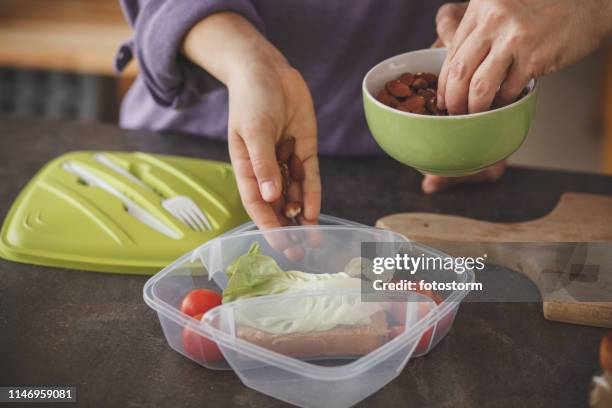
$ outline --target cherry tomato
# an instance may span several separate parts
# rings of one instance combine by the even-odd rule
[[[406,302],[392,302],[390,309],[390,313],[396,326],[392,326],[389,333],[390,339],[394,338],[403,332],[405,328],[406,312],[407,306]],[[415,354],[421,354],[427,351],[429,347],[433,334],[433,325],[425,330],[414,351]],[[442,303],[442,299],[436,294],[431,291],[422,290],[417,292],[432,299],[437,305]],[[423,302],[419,302],[419,318],[424,317],[430,310],[430,306]]]
[[[219,361],[223,359],[223,356],[216,343],[194,331],[190,326],[186,326],[183,330],[182,337],[183,346],[186,353],[197,361],[202,363]],[[203,313],[201,313],[193,317],[197,320],[201,320]]]
[[[414,354],[418,355],[424,353],[428,351],[433,334],[433,326],[431,326],[425,331],[415,349]]]
[[[209,310],[221,304],[222,302],[222,297],[214,291],[207,289],[195,289],[188,293],[183,300],[180,309],[184,313],[194,318],[196,315],[205,313]]]
[[[406,312],[407,306],[406,302],[399,302],[395,301],[391,303],[390,313],[395,323],[401,325],[405,324],[406,316]],[[436,294],[431,291],[414,291],[428,297],[432,299],[438,305],[442,303],[442,299]],[[423,302],[419,302],[419,318],[423,317],[430,311],[430,307],[427,303]]]

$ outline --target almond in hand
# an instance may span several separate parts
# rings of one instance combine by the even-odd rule
[[[279,162],[280,171],[282,180],[282,194],[284,195],[291,180],[290,171],[287,163],[285,162]]]
[[[290,137],[282,141],[278,146],[276,154],[279,162],[287,163],[289,160],[291,155],[294,151],[295,143],[295,137]]]
[[[301,160],[293,153],[290,158],[289,165],[289,172],[292,179],[299,182],[303,182],[305,178],[305,174],[303,164]]]
[[[302,211],[302,204],[299,202],[295,201],[291,201],[291,202],[286,203],[284,207],[284,214],[286,218],[292,219],[298,216]]]

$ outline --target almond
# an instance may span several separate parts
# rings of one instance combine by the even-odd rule
[[[377,100],[387,106],[393,107],[397,107],[397,106],[400,102],[394,97],[385,90],[387,89],[382,89],[377,96]]]
[[[397,108],[402,111],[413,113],[423,113],[425,109],[426,101],[424,97],[419,95],[414,95],[401,103]]]
[[[302,211],[302,204],[299,202],[295,201],[291,201],[291,202],[286,203],[284,207],[284,214],[287,218],[292,219],[298,216]]]
[[[292,179],[299,182],[303,182],[305,178],[305,174],[303,164],[297,155],[292,154],[289,161],[289,172]]]
[[[414,77],[412,73],[406,72],[407,73],[403,73],[400,77],[399,80],[409,86],[412,85],[413,81],[414,81]]]
[[[284,195],[286,192],[288,186],[291,181],[290,171],[288,166],[286,162],[279,162],[279,164],[282,180],[282,194]]]
[[[437,75],[429,72],[419,72],[415,74],[408,72],[403,72],[397,79],[388,81],[383,89],[378,94],[377,99],[384,104],[398,110],[417,114],[421,114],[441,116],[448,116],[448,111],[445,109],[438,109],[437,104],[437,88],[439,79]],[[526,87],[518,98],[519,99],[528,94],[528,90]],[[492,110],[499,106],[494,104]]]
[[[423,89],[427,88],[428,87],[428,83],[425,79],[421,78],[418,78],[413,81],[412,85],[411,85],[414,90]]]
[[[294,151],[295,143],[295,137],[290,137],[282,141],[281,141],[277,148],[276,154],[279,162],[287,163],[289,160],[291,155]]]
[[[429,99],[426,100],[426,106],[429,113],[436,115],[440,115],[440,111],[437,106],[437,98],[435,95],[433,98]]]
[[[436,93],[433,89],[429,88],[425,89],[419,89],[417,92],[418,95],[425,97],[426,100],[428,100],[432,99],[436,97]]]
[[[409,86],[402,82],[398,80],[393,80],[386,83],[385,88],[391,95],[397,98],[404,98],[408,97],[412,95],[412,91]]]
[[[421,73],[423,72],[419,73],[414,77],[417,78],[423,79],[428,82],[428,87],[433,88],[437,86],[438,79],[437,75],[436,75],[432,73]]]
[[[287,189],[286,196],[286,201],[296,201],[301,202],[302,200],[302,192],[301,183],[297,181],[293,180],[292,180],[289,185]]]

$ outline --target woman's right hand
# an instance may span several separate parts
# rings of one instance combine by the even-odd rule
[[[303,203],[303,213],[297,220],[303,224],[315,224],[320,211],[321,187],[317,154],[317,128],[312,99],[307,86],[300,73],[288,65],[284,59],[277,61],[264,58],[243,69],[242,74],[231,78],[227,85],[229,90],[229,112],[228,137],[230,154],[244,206],[252,219],[262,228],[270,228],[288,224],[288,219],[282,214],[284,201],[282,194],[283,183],[276,155],[276,147],[285,139],[295,137],[295,154],[303,163],[305,174],[304,181],[287,189],[287,201],[298,201]]]
[[[295,138],[295,154],[303,163],[305,175],[303,183],[295,183],[287,189],[287,200],[303,202],[302,214],[297,219],[300,224],[317,224],[321,202],[321,186],[317,153],[317,128],[312,98],[305,82],[300,73],[289,65],[285,58],[245,19],[233,13],[218,13],[204,19],[190,31],[183,44],[183,53],[216,77],[227,86],[229,93],[228,143],[230,155],[242,201],[249,216],[261,228],[272,228],[288,224],[288,220],[283,213],[282,180],[276,156],[276,148],[283,140],[291,137]]]

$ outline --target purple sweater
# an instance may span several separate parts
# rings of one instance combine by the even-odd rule
[[[319,148],[320,153],[364,154],[380,152],[366,125],[361,96],[361,81],[369,69],[382,60],[397,54],[430,46],[435,39],[435,15],[439,7],[448,0],[207,0],[122,0],[123,9],[134,30],[134,37],[119,49],[116,61],[117,70],[122,70],[135,53],[139,63],[140,74],[125,98],[121,108],[120,123],[122,127],[186,132],[219,139],[227,139],[228,100],[225,87],[204,70],[179,55],[180,43],[190,28],[210,14],[221,11],[233,11],[245,17],[281,51],[292,65],[301,72],[312,93],[318,122]]]

